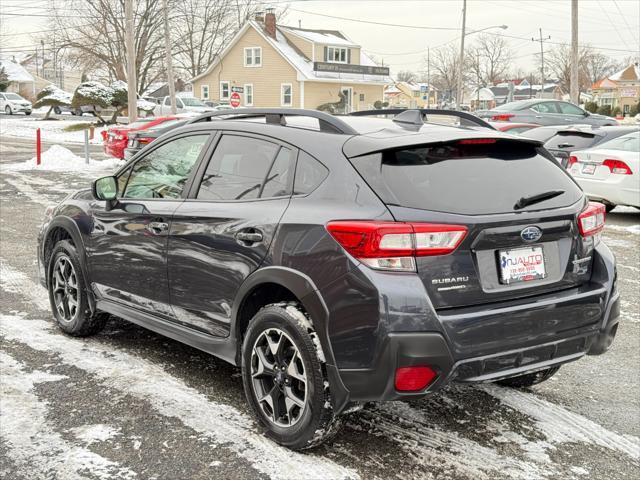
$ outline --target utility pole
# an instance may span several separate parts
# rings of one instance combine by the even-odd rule
[[[456,107],[459,111],[461,108],[463,98],[463,78],[464,50],[466,19],[466,0],[463,0],[463,6],[462,25],[461,38],[460,53],[458,73],[457,93],[456,98]]]
[[[137,118],[137,89],[136,68],[135,61],[136,55],[134,43],[134,25],[133,0],[125,0],[125,39],[127,59],[127,79],[128,101],[128,113],[129,123],[133,123]]]
[[[477,99],[476,110],[480,109],[479,104],[480,106],[480,86],[481,82],[480,73],[480,56],[478,52],[477,57]]]
[[[45,54],[44,41],[42,40],[39,42],[41,43],[42,51],[42,78],[45,79]]]
[[[175,84],[173,74],[172,56],[171,47],[171,41],[169,25],[168,12],[167,0],[162,0],[164,20],[164,29],[166,57],[165,67],[167,71],[167,79],[171,108],[171,112],[174,116],[177,111],[175,89]]]
[[[577,105],[580,103],[579,98],[579,81],[578,48],[578,0],[571,0],[571,60],[570,83],[570,98],[573,103]]]
[[[427,47],[427,109],[431,108],[430,107],[430,91],[431,87],[430,82],[430,47]]]
[[[543,39],[542,34],[542,30],[540,27],[539,32],[540,36],[539,40],[532,38],[532,41],[538,41],[540,42],[541,56],[541,83],[540,98],[544,98],[544,84],[545,80],[544,67],[544,40],[547,40],[551,38],[551,36],[547,36],[547,37]]]

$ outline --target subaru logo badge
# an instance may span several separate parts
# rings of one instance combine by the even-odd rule
[[[535,226],[529,226],[521,231],[520,235],[522,239],[526,242],[534,242],[540,239],[542,235],[541,229]]]

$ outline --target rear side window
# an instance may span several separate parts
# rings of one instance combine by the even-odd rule
[[[289,178],[292,168],[292,154],[291,150],[261,139],[231,135],[224,135],[219,142],[202,179],[197,198],[216,201],[223,200],[242,200],[289,195]]]
[[[357,170],[386,204],[457,214],[475,215],[513,212],[518,199],[554,190],[564,190],[563,195],[525,208],[532,210],[568,206],[579,200],[582,194],[579,188],[568,175],[553,161],[539,154],[535,147],[515,141],[499,140],[494,144],[459,144],[455,142],[382,152],[351,159]]]
[[[545,147],[551,149],[561,148],[582,149],[587,148],[596,143],[596,136],[592,134],[577,132],[559,132],[545,143]]]
[[[317,188],[328,175],[329,171],[326,167],[305,152],[300,151],[297,164],[294,183],[294,194],[298,195],[310,193]]]
[[[545,103],[540,103],[536,104],[531,107],[534,111],[541,113],[545,113],[552,114],[558,113],[556,109],[555,102],[543,102]]]

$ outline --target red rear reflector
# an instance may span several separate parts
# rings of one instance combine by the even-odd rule
[[[153,138],[147,137],[140,137],[137,139],[139,144],[147,144],[152,142],[153,140]]]
[[[610,169],[611,173],[616,174],[631,175],[632,173],[630,167],[624,162],[620,160],[606,159],[602,164]]]
[[[567,166],[566,168],[568,169],[572,167],[575,163],[578,163],[578,160],[576,156],[571,155],[568,160]]]
[[[497,139],[483,138],[477,138],[475,139],[465,139],[458,141],[458,144],[463,144],[467,145],[476,144],[492,144],[496,143]]]
[[[510,121],[508,120],[516,115],[513,114],[500,114],[496,115],[493,115],[491,118],[492,121]]]
[[[438,374],[431,368],[427,366],[413,366],[411,367],[402,367],[396,369],[395,380],[395,390],[403,392],[414,392],[423,390],[435,380]]]
[[[589,202],[588,206],[578,215],[578,227],[581,235],[584,237],[592,236],[597,234],[603,230],[605,223],[605,214],[606,210],[603,204],[595,202]]]

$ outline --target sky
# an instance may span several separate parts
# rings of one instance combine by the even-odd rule
[[[340,30],[395,73],[401,70],[424,71],[427,48],[435,48],[449,42],[459,45],[459,40],[462,16],[462,0],[274,0],[264,2],[265,6],[289,7],[283,23],[304,28],[335,29]],[[467,0],[467,32],[499,25],[508,25],[506,30],[491,28],[486,31],[504,35],[514,52],[514,67],[529,71],[537,67],[540,44],[530,39],[539,36],[541,27],[543,37],[549,37],[544,49],[552,48],[558,43],[569,43],[571,35],[570,24],[570,0]],[[618,60],[634,55],[640,58],[640,0],[579,0],[579,43],[590,45]],[[12,50],[22,50],[35,44],[34,36],[30,32],[46,29],[46,0],[0,0],[0,49],[5,56]],[[386,26],[367,23],[362,21],[396,24],[400,26]],[[466,37],[466,43],[473,43],[474,33]]]

